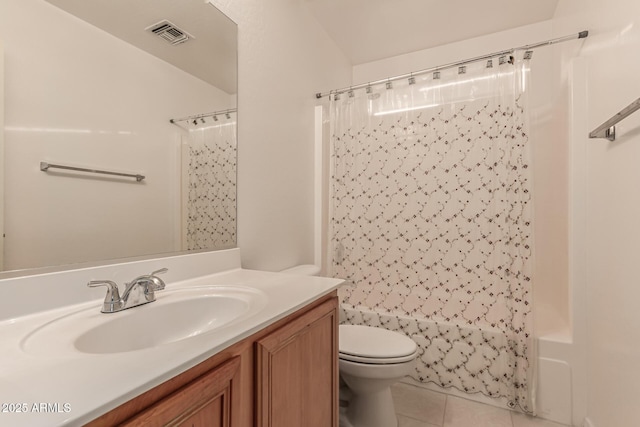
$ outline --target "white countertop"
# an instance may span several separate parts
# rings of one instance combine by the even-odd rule
[[[215,354],[336,289],[343,282],[338,279],[311,277],[255,271],[237,268],[171,283],[167,281],[166,292],[199,286],[241,286],[259,290],[267,296],[266,303],[257,312],[230,325],[183,340],[143,350],[108,354],[89,354],[78,352],[60,352],[54,349],[49,355],[25,351],[24,339],[33,331],[45,324],[66,314],[93,307],[98,314],[102,305],[102,298],[4,320],[0,324],[0,426],[43,426],[82,425],[205,360]],[[150,328],[154,326],[132,324],[130,328]],[[140,310],[155,304],[151,303],[128,310]],[[158,300],[165,290],[157,293]]]

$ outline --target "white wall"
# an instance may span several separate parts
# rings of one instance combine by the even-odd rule
[[[298,264],[313,263],[313,157],[315,93],[351,84],[351,65],[309,12],[303,0],[209,0],[239,25],[239,84],[238,115],[239,124],[238,235],[244,267],[269,270],[278,270]]]
[[[4,100],[4,67],[4,48],[2,40],[0,40],[0,129],[4,129],[4,115],[5,117],[4,108],[5,103]],[[4,175],[0,173],[0,235],[4,235]],[[4,130],[0,134],[0,165],[4,163]],[[0,270],[4,269],[4,249],[0,245]]]
[[[6,120],[5,137],[6,221],[5,268],[14,269],[173,251],[178,194],[177,156],[180,130],[168,122],[169,118],[229,107],[229,95],[101,31],[41,0],[1,0],[0,5],[0,37],[5,47]],[[132,180],[114,180],[45,173],[39,170],[39,161],[143,174],[147,179],[139,184]]]
[[[562,334],[567,340],[570,334],[569,329],[567,207],[567,149],[559,150],[558,145],[551,132],[551,92],[550,88],[552,51],[538,48],[535,53],[532,62],[530,105],[532,112],[531,131],[533,138],[533,157],[535,198],[534,237],[536,245],[534,278],[536,335]],[[354,84],[372,81],[453,62],[552,38],[552,21],[539,23],[417,52],[359,65],[353,67]]]
[[[554,31],[557,35],[584,29],[590,30],[590,35],[579,52],[580,58],[571,61],[571,48],[566,46],[560,51],[562,78],[558,83],[557,93],[568,95],[558,100],[558,109],[568,111],[568,120],[559,120],[558,127],[570,125],[572,157],[573,213],[572,284],[575,294],[579,325],[585,338],[579,343],[587,361],[583,374],[587,380],[586,413],[593,427],[620,427],[640,425],[640,367],[637,363],[640,359],[640,311],[638,307],[640,292],[636,267],[640,258],[640,248],[637,243],[640,239],[640,193],[637,186],[640,181],[640,113],[631,116],[616,127],[618,136],[615,142],[587,139],[589,132],[640,96],[640,58],[637,54],[640,44],[640,3],[635,0],[565,0],[560,2],[554,20]]]

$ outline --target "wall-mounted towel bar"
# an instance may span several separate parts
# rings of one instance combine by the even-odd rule
[[[611,141],[614,141],[616,136],[615,131],[615,124],[616,124],[630,115],[639,109],[640,109],[640,98],[638,98],[629,105],[598,127],[592,131],[589,135],[590,138],[605,138]]]
[[[131,174],[116,172],[106,171],[93,169],[68,166],[53,164],[45,162],[40,162],[40,170],[45,172],[52,168],[68,170],[101,174],[113,175],[126,177],[130,177],[135,178],[138,183],[145,179],[145,176],[138,174]]]

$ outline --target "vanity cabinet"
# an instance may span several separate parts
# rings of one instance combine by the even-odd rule
[[[241,410],[238,399],[234,400],[235,394],[239,391],[238,384],[240,368],[240,357],[236,356],[210,371],[201,377],[186,385],[169,396],[159,401],[147,409],[121,424],[126,427],[161,426],[198,426],[231,427],[231,417],[234,412]]]
[[[106,426],[121,425],[128,426],[249,427],[338,427],[338,303],[336,293],[333,292],[237,343],[181,374],[131,400],[94,420],[87,426]]]
[[[256,347],[257,393],[257,427],[318,427],[337,426],[338,400],[338,366],[337,315],[333,304],[325,304],[311,310],[259,340]]]

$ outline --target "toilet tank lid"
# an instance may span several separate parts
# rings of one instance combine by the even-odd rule
[[[417,348],[416,343],[412,339],[401,333],[380,328],[360,325],[339,325],[339,352],[344,354],[369,358],[378,358],[382,359],[395,358],[412,355],[416,352]]]
[[[290,274],[309,276],[315,276],[319,274],[322,269],[318,266],[310,264],[306,264],[304,265],[298,265],[281,271],[281,273]]]

